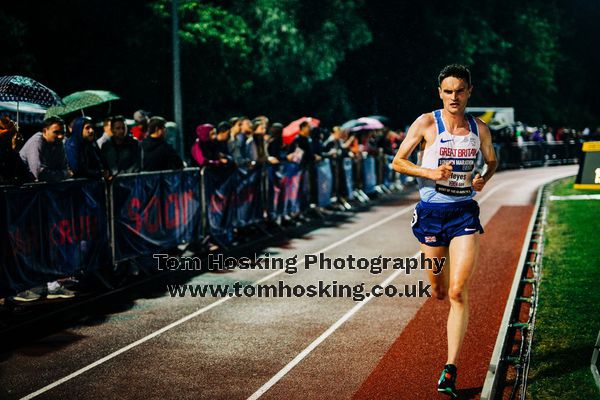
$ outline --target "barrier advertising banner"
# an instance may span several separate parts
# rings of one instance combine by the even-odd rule
[[[200,177],[196,168],[191,170],[154,173],[130,174],[115,177],[111,191],[113,206],[115,262],[175,247],[180,244],[193,241],[200,235],[201,212],[200,201]]]
[[[58,278],[72,276],[99,268],[109,257],[104,183],[100,181],[75,180],[52,184],[36,184],[13,188],[5,188],[1,191],[0,200],[2,208],[2,256],[0,268],[0,297],[39,285]]]

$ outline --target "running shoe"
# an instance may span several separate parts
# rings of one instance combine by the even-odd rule
[[[75,292],[65,288],[65,287],[61,285],[56,288],[52,290],[48,290],[47,296],[47,299],[56,299],[60,298],[64,299],[71,298],[75,297]]]
[[[448,395],[454,399],[458,398],[455,387],[457,372],[456,366],[452,364],[447,364],[449,365],[445,365],[438,382],[438,392]]]
[[[26,290],[24,291],[19,293],[13,297],[13,300],[20,302],[28,302],[35,301],[41,298],[41,295],[31,290]]]

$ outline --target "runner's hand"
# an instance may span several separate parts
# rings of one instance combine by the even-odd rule
[[[450,177],[452,170],[452,165],[448,164],[438,166],[436,169],[430,169],[429,172],[429,179],[437,181],[438,180],[446,180]]]
[[[479,192],[480,191],[483,189],[486,182],[484,178],[479,175],[481,174],[477,173],[475,177],[473,178],[472,182],[472,186],[474,190]]]

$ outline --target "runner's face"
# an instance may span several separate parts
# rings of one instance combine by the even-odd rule
[[[464,113],[468,100],[471,94],[472,88],[464,80],[454,77],[446,77],[441,83],[439,90],[440,99],[443,101],[444,109],[451,114],[457,114]]]

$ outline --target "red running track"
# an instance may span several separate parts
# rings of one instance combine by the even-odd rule
[[[480,241],[480,253],[470,289],[470,320],[464,343],[457,362],[458,372],[457,388],[461,399],[478,399],[485,377],[518,261],[533,206],[502,206],[488,223]],[[446,360],[446,321],[449,309],[449,302],[430,298],[422,306],[355,394],[353,399],[407,399],[414,400],[447,399],[450,397],[436,393],[437,380]]]

